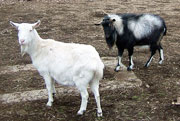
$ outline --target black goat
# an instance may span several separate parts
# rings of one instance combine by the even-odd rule
[[[160,16],[151,14],[139,14],[141,15],[133,14],[110,14],[106,15],[101,23],[95,25],[102,25],[104,30],[106,41],[109,48],[113,47],[113,46],[115,42],[118,49],[118,63],[115,69],[115,71],[119,71],[121,66],[122,66],[121,60],[123,53],[124,49],[128,49],[129,61],[129,66],[126,70],[132,70],[134,65],[132,58],[134,47],[134,46],[139,45],[137,46],[148,45],[150,46],[151,55],[149,59],[145,65],[145,67],[148,67],[151,61],[153,56],[156,52],[158,49],[160,56],[159,64],[161,64],[164,59],[163,53],[163,49],[161,44],[161,40],[164,35],[166,35],[166,33],[167,29],[164,21]]]

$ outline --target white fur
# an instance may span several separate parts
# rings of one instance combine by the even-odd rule
[[[130,62],[131,64],[129,68],[132,70],[134,66],[133,60],[133,56],[130,56]]]
[[[113,14],[108,14],[109,17],[112,21],[114,18],[115,22],[113,22],[113,24],[117,31],[119,35],[122,35],[124,30],[123,27],[123,22],[120,16]]]
[[[44,78],[48,92],[49,99],[47,105],[50,106],[52,105],[53,99],[52,93],[55,93],[54,83],[52,79],[53,79],[58,83],[63,85],[72,86],[76,86],[81,93],[82,101],[80,109],[78,112],[79,115],[82,115],[85,110],[87,106],[88,98],[87,86],[90,85],[95,97],[97,104],[97,108],[98,116],[102,116],[102,111],[100,103],[99,88],[99,80],[101,80],[103,75],[103,71],[104,65],[101,60],[99,55],[95,48],[89,45],[69,43],[65,43],[56,41],[51,39],[42,39],[34,28],[40,25],[40,21],[33,24],[24,23],[20,24],[11,22],[10,23],[18,29],[18,36],[19,40],[26,40],[22,43],[20,43],[21,49],[22,54],[28,53],[30,56],[34,65],[40,74]]]
[[[147,62],[147,66],[148,68],[153,58],[153,57],[154,56],[150,57],[150,59],[148,63]]]
[[[140,18],[138,21],[130,20],[128,23],[128,27],[134,34],[136,38],[140,39],[149,35],[150,35],[155,28],[154,29],[155,25],[157,27],[161,27],[162,25],[162,23],[159,18],[150,14],[146,14],[141,17]]]
[[[142,50],[146,50],[151,48],[150,47],[149,45],[142,45],[138,46],[134,46],[134,48]]]
[[[160,55],[161,61],[160,59],[159,64],[162,64],[163,60],[164,60],[163,49],[160,49]]]
[[[138,21],[130,20],[128,22],[128,27],[133,33],[137,39],[140,39],[146,36],[147,36],[152,33],[152,32],[155,28],[153,27],[161,27],[162,25],[162,23],[160,19],[156,16],[149,14],[144,14]],[[124,31],[123,28],[123,22],[121,16],[119,16],[115,14],[108,14],[109,17],[112,21],[114,18],[115,22],[113,22],[113,24],[118,32],[118,34],[122,35]]]

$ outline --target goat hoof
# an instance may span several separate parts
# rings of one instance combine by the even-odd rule
[[[79,114],[79,116],[84,114],[85,110],[81,110],[83,111],[79,110],[77,114],[78,116]]]
[[[116,72],[118,72],[120,70],[120,66],[118,66],[113,70]]]
[[[56,95],[56,93],[53,93],[53,99]]]
[[[127,70],[128,71],[132,71],[132,68],[128,67]]]
[[[163,60],[161,60],[160,59],[159,64],[162,64],[163,62]]]
[[[46,105],[46,106],[51,107],[52,106],[52,102],[48,102]]]
[[[102,112],[98,112],[97,115],[98,117],[102,117],[102,115],[103,117]]]
[[[114,71],[116,72],[120,71],[119,70],[118,71],[115,67]]]

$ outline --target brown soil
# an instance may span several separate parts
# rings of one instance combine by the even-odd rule
[[[10,19],[15,22],[34,22],[39,19],[42,21],[41,26],[37,29],[41,37],[46,38],[51,38],[59,41],[90,44],[94,46],[100,54],[100,56],[116,56],[117,52],[116,48],[109,50],[105,42],[102,27],[97,27],[93,25],[101,20],[103,16],[103,10],[109,13],[151,13],[158,14],[165,19],[168,29],[167,34],[163,39],[162,43],[164,48],[165,61],[162,65],[158,65],[158,53],[157,53],[148,69],[144,68],[143,67],[150,54],[148,51],[141,51],[135,50],[134,57],[135,69],[133,70],[137,77],[141,79],[144,84],[138,88],[123,88],[101,92],[101,99],[104,116],[100,119],[96,117],[96,108],[94,99],[91,94],[87,111],[84,116],[76,116],[80,103],[80,96],[63,96],[57,99],[56,100],[52,108],[48,109],[45,105],[47,100],[42,100],[12,104],[0,104],[0,120],[5,121],[9,120],[14,121],[30,121],[35,120],[50,121],[73,121],[82,120],[93,121],[97,120],[108,121],[120,120],[125,121],[176,121],[180,120],[180,107],[171,105],[172,100],[173,100],[180,96],[180,52],[179,31],[180,23],[180,8],[179,10],[180,0],[103,0],[54,0],[53,2],[49,0],[19,0],[8,0],[6,1],[0,0],[0,33],[1,37],[0,48],[0,66],[21,65],[32,63],[30,59],[27,55],[25,57],[21,57],[20,50],[17,39],[17,32],[9,24]],[[37,72],[23,71],[11,74],[0,74],[0,94],[16,91],[28,90],[44,88],[44,84],[42,79]],[[106,81],[112,81],[114,77],[110,74],[105,72]],[[127,57],[127,52],[125,52],[123,62],[126,66],[128,64]],[[17,87],[22,84],[21,88]],[[26,82],[20,81],[22,80],[26,80]]]

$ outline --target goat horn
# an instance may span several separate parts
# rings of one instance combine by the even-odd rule
[[[102,25],[102,22],[98,23],[93,24],[97,26]]]
[[[101,11],[106,15],[108,15],[108,13],[103,10]]]

